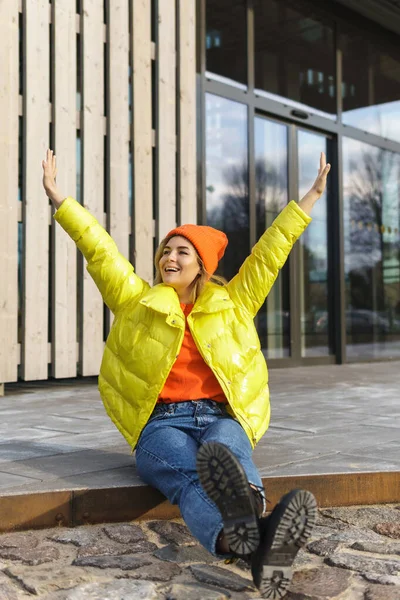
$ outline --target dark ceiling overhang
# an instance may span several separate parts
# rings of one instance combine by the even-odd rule
[[[400,0],[336,0],[337,2],[379,24],[386,28],[400,35]]]

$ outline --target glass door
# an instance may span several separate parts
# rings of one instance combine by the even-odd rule
[[[258,329],[262,347],[268,360],[279,359],[288,359],[288,363],[333,356],[332,331],[332,272],[329,229],[329,188],[314,206],[312,216],[313,220],[294,248],[258,315]],[[331,142],[328,137],[297,127],[256,116],[254,129],[255,151],[256,229],[258,239],[291,198],[298,200],[308,191],[316,177],[320,152],[325,152],[329,161]]]
[[[298,256],[299,292],[300,340],[300,356],[305,357],[329,356],[332,352],[330,337],[330,298],[332,293],[330,284],[331,280],[330,276],[331,268],[328,249],[330,245],[328,223],[328,201],[329,187],[313,207],[312,216],[313,220],[300,239]],[[325,152],[329,159],[329,141],[325,136],[298,129],[297,134],[298,180],[298,197],[301,198],[310,188],[316,176],[319,157],[321,152]]]
[[[256,216],[256,233],[258,239],[271,224],[288,202],[288,126],[284,124],[263,118],[255,117],[255,160]],[[283,268],[258,315],[258,330],[262,347],[269,359],[283,358],[291,356],[290,331],[290,286],[289,263]]]

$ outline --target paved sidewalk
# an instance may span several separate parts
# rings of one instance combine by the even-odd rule
[[[0,535],[0,600],[36,598],[51,600],[210,600],[231,600],[259,599],[259,593],[253,586],[250,572],[243,560],[230,566],[216,559],[196,543],[181,520],[82,526],[71,529],[63,528]],[[400,600],[400,505],[392,505],[344,508],[320,510],[316,526],[306,548],[299,552],[294,567],[294,576],[285,600]]]
[[[270,370],[272,416],[270,428],[255,450],[255,459],[266,484],[268,497],[274,502],[287,485],[307,485],[317,496],[320,506],[363,504],[400,501],[400,362]],[[6,386],[6,396],[0,399],[0,518],[3,514],[1,501],[7,498],[35,497],[40,502],[35,494],[73,491],[77,499],[79,490],[87,492],[108,489],[111,496],[87,496],[80,509],[83,522],[94,511],[93,505],[103,501],[116,512],[118,502],[131,503],[133,490],[139,485],[142,491],[140,501],[145,504],[146,491],[135,470],[134,455],[105,412],[95,382],[69,384],[30,384]],[[96,518],[100,520],[108,519],[105,505]],[[132,514],[121,511],[120,519],[133,518]],[[3,511],[10,512],[10,504],[3,504]],[[142,505],[138,513],[144,514],[146,507]],[[121,491],[131,491],[126,498]]]

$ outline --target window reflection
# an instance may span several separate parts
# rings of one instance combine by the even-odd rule
[[[234,276],[249,253],[249,207],[248,172],[247,106],[210,94],[206,94],[206,192],[207,224],[223,231],[228,235],[229,243],[218,272],[228,279]]]
[[[312,221],[300,239],[300,303],[301,325],[301,350],[302,356],[316,356],[327,355],[332,352],[329,340],[329,288],[327,196],[329,187],[314,206],[312,214]],[[315,179],[318,168],[317,157],[323,152],[327,153],[327,141],[325,137],[300,130],[298,134],[299,169],[299,194],[300,198],[309,190]]]
[[[247,51],[246,0],[206,0],[206,70],[210,72],[243,84],[247,84]]]
[[[287,163],[288,159],[287,136],[287,126],[261,118],[255,118],[255,169],[256,191],[256,215],[257,237],[261,236],[288,202],[288,186]],[[289,263],[286,263],[279,275],[263,306],[258,313],[258,330],[262,346],[266,350],[267,358],[281,358],[290,355]]]
[[[321,19],[310,6],[299,1],[295,6],[286,0],[254,0],[255,53],[255,87],[266,92],[270,96],[276,96],[279,101],[285,98],[320,111],[327,117],[334,117],[336,110],[335,55],[333,23]]]
[[[343,144],[344,187],[345,264],[347,351],[349,357],[392,357],[400,356],[400,244],[399,239],[400,205],[398,191],[400,180],[400,155],[345,138]]]
[[[342,85],[343,107],[343,119],[344,123],[393,140],[400,141],[400,49],[381,49],[364,32],[350,31],[341,35],[341,44],[343,52],[343,81]]]

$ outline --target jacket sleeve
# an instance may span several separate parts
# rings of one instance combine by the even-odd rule
[[[254,317],[264,302],[288,256],[294,244],[311,221],[310,217],[292,200],[280,213],[269,228],[267,229],[253,248],[251,254],[244,262],[238,272],[227,285],[228,292],[233,301],[244,308]]]
[[[113,313],[117,312],[130,301],[141,295],[148,284],[134,273],[133,265],[119,253],[117,246],[107,232],[87,210],[72,198],[68,196],[54,215],[55,220],[59,223],[77,245],[87,261],[87,269],[101,293],[104,301]]]

